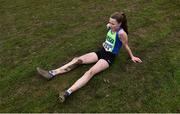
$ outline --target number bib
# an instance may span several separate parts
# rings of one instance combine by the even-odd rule
[[[103,45],[104,49],[107,51],[108,51],[112,52],[113,48],[113,45],[112,44],[108,42],[104,42]]]

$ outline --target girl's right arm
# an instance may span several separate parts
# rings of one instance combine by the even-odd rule
[[[140,58],[134,56],[128,44],[128,38],[126,33],[124,32],[120,34],[119,35],[124,46],[128,53],[131,58],[132,61],[136,63],[137,62],[141,63],[142,62]]]

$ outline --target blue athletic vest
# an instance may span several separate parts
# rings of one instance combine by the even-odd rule
[[[113,33],[111,29],[109,30],[106,36],[106,39],[104,43],[103,44],[104,49],[109,52],[113,52],[112,53],[117,55],[119,51],[122,46],[122,43],[120,39],[119,40],[118,32],[123,29],[121,27],[118,31]]]

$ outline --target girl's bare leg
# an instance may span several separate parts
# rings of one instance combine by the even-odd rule
[[[79,89],[85,85],[86,85],[89,80],[96,74],[108,68],[109,66],[108,62],[106,60],[102,59],[100,59],[97,63],[86,72],[85,73],[82,77],[73,84],[68,90],[71,90],[69,91],[73,92]]]
[[[91,53],[86,54],[79,57],[74,58],[73,60],[61,67],[51,71],[55,74],[53,75],[61,74],[65,73],[77,67],[78,65],[83,64],[88,64],[93,63],[98,61],[98,58],[95,52],[91,52]]]
[[[59,94],[59,98],[60,102],[64,102],[67,96],[68,96],[72,93],[76,91],[85,85],[86,85],[89,80],[96,74],[108,68],[109,66],[108,62],[106,60],[102,59],[100,59],[97,63],[86,72],[85,73],[82,77],[73,84],[68,90],[64,92],[60,92]]]
[[[79,57],[74,58],[73,60],[61,67],[54,70],[47,71],[47,70],[42,69],[38,67],[37,68],[38,73],[43,77],[49,80],[53,78],[55,76],[59,74],[62,74],[67,72],[73,69],[79,65],[82,64],[86,64],[93,63],[98,61],[98,58],[95,52],[91,52],[91,53],[86,54]]]

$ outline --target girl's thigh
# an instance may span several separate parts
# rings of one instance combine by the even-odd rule
[[[94,63],[98,61],[98,57],[95,52],[90,52],[92,53],[88,53],[79,57],[79,59],[81,59],[83,63],[83,64],[87,64]]]
[[[92,73],[94,74],[92,75],[94,75],[108,68],[109,68],[109,64],[106,60],[102,59],[100,59],[95,65],[91,67],[89,71]]]

